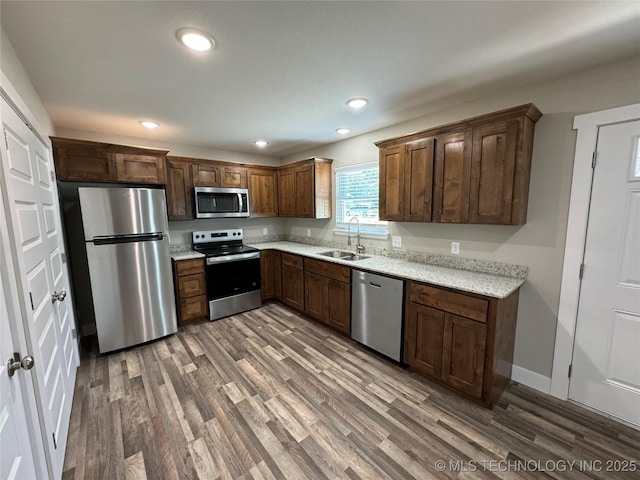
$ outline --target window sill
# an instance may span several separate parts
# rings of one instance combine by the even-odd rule
[[[360,232],[360,238],[367,238],[379,240],[384,240],[389,238],[388,232],[379,232],[381,233],[373,232]],[[333,229],[333,234],[337,236],[347,236],[349,231],[341,229]],[[357,230],[352,230],[352,235],[356,235],[355,234]]]

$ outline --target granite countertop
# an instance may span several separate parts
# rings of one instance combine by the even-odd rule
[[[336,249],[328,246],[317,246],[287,241],[257,243],[249,245],[260,250],[272,249],[344,265],[354,268],[432,284],[496,298],[505,298],[515,291],[525,283],[525,279],[487,273],[483,273],[460,269],[433,265],[366,253],[369,258],[357,261],[351,261],[319,255],[319,253]],[[203,254],[191,250],[172,252],[171,256],[175,261],[199,258],[204,258]],[[345,247],[339,250],[347,250]]]
[[[176,261],[193,259],[200,258],[204,258],[205,256],[204,254],[197,252],[193,250],[185,250],[187,251],[182,251],[171,253],[171,258]]]
[[[369,271],[427,283],[496,298],[505,298],[515,291],[525,283],[524,279],[437,266],[407,261],[383,256],[363,254],[371,258],[355,261],[351,261],[318,255],[322,252],[334,250],[330,247],[309,245],[285,241],[252,244],[251,246],[260,250],[272,249],[349,266],[356,269],[360,269]]]

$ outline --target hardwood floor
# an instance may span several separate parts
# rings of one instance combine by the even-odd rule
[[[77,377],[63,479],[312,479],[335,478],[367,479],[514,478],[640,478],[640,432],[570,404],[513,383],[490,412],[383,359],[276,303],[253,311],[211,323],[188,326],[174,336],[116,354],[100,356],[85,350]],[[616,472],[625,466],[636,472]]]

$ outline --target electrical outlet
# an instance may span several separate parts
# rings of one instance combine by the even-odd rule
[[[402,237],[400,236],[392,236],[392,247],[399,248],[403,247],[402,246]]]
[[[267,235],[268,233],[268,229],[269,228],[265,227],[263,229],[263,235]]]
[[[307,237],[310,237],[311,235],[311,229],[307,229]]]
[[[460,243],[458,242],[452,242],[451,245],[451,253],[455,255],[458,255],[460,252]]]

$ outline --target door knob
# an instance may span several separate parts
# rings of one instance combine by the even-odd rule
[[[59,292],[55,292],[51,295],[52,303],[55,303],[56,301],[63,302],[65,299],[67,294],[65,290],[63,290]]]
[[[35,363],[33,356],[27,355],[20,360],[20,355],[18,352],[14,352],[14,356],[7,361],[7,368],[9,376],[12,377],[17,370],[21,369],[28,370],[32,369]]]

